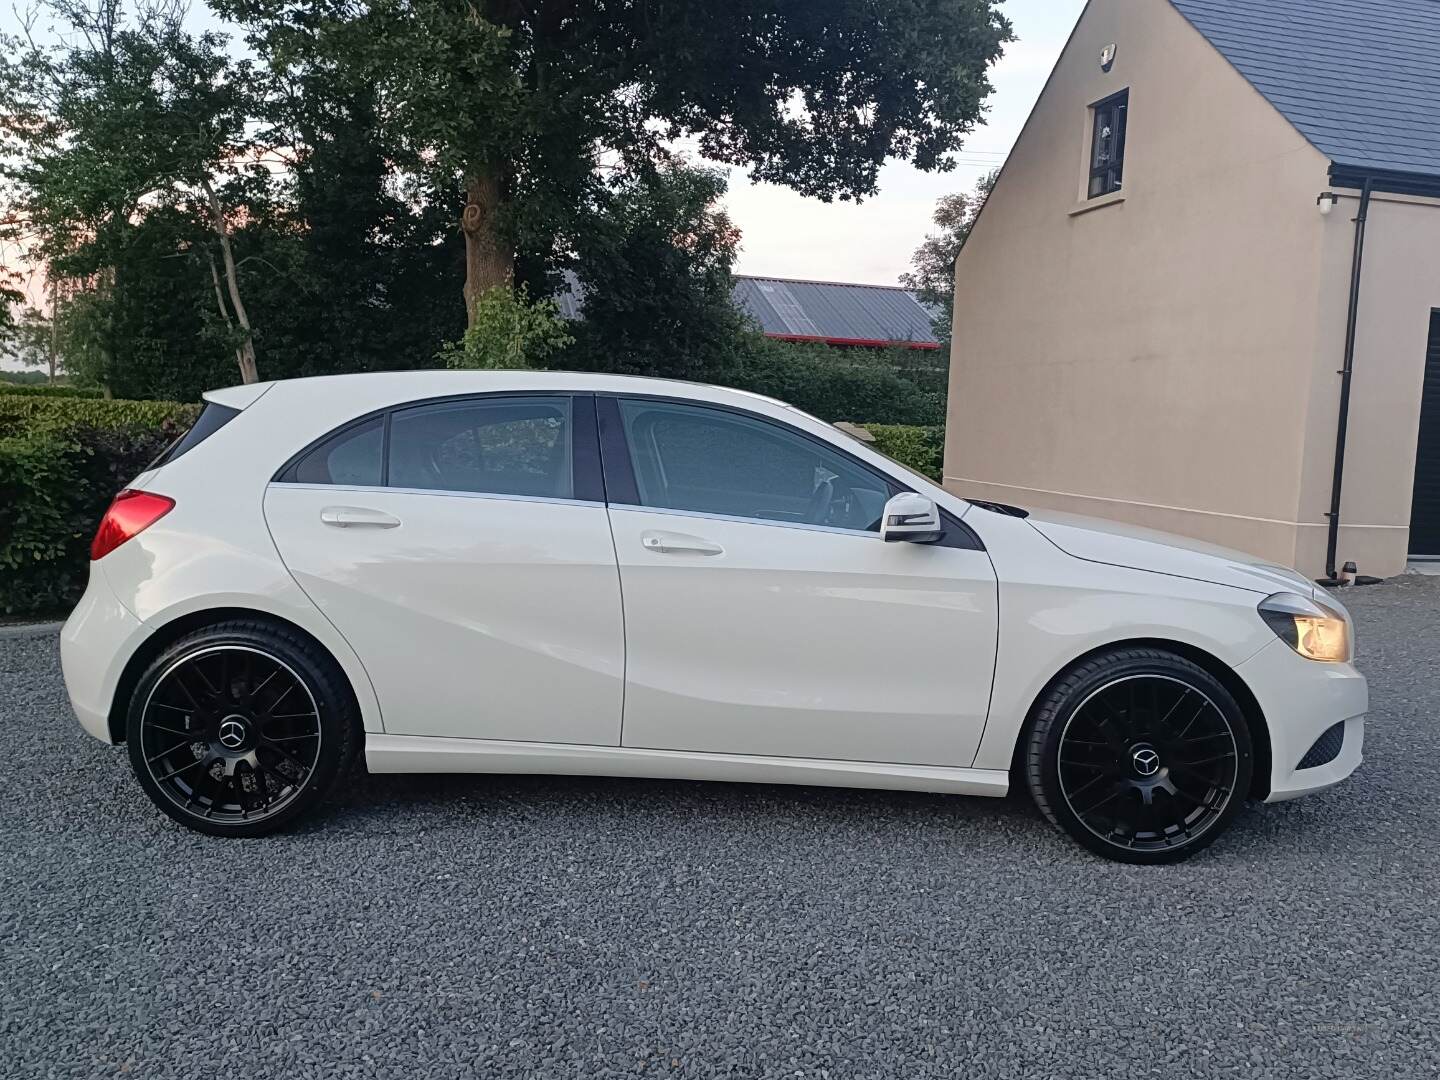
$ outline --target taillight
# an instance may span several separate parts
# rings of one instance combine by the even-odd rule
[[[92,542],[90,555],[91,561],[100,559],[159,520],[175,506],[175,500],[162,495],[127,489],[116,495],[101,521]]]

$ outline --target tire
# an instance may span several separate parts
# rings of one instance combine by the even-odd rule
[[[1214,842],[1231,824],[1249,791],[1254,765],[1251,734],[1242,710],[1227,689],[1207,671],[1180,656],[1159,649],[1124,647],[1097,654],[1061,675],[1038,702],[1024,748],[1024,771],[1033,799],[1045,817],[1090,851],[1115,861],[1138,864],[1174,863],[1190,857]]]
[[[236,837],[260,836],[276,831],[314,808],[348,770],[363,736],[350,687],[335,661],[313,642],[285,627],[259,620],[231,620],[187,634],[165,648],[146,668],[128,705],[127,743],[131,764],[142,787],[160,810],[188,828],[212,835]]]

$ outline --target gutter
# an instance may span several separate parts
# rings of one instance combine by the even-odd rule
[[[1354,221],[1355,229],[1344,358],[1341,371],[1341,385],[1330,509],[1328,515],[1326,570],[1328,582],[1338,584],[1337,556],[1346,447],[1363,266],[1366,230],[1374,187],[1374,179],[1368,176],[1363,183],[1358,214]]]

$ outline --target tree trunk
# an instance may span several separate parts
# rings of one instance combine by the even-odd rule
[[[56,381],[56,376],[58,349],[59,289],[57,280],[51,279],[50,284],[51,290],[49,340],[47,353],[48,373],[48,383],[53,386]]]
[[[514,267],[513,250],[500,232],[499,216],[503,198],[501,171],[494,166],[483,166],[466,177],[466,205],[461,217],[461,228],[465,239],[466,271],[463,295],[467,313],[467,325],[474,326],[476,301],[490,288],[511,284]]]
[[[244,337],[237,349],[237,360],[243,384],[250,384],[258,381],[258,368],[251,324],[240,293],[237,270],[228,234],[228,227],[218,198],[208,180],[202,180],[200,185],[208,203],[213,227],[219,242],[231,306]]]
[[[234,322],[225,304],[224,295],[219,275],[212,252],[207,248],[205,252],[218,309],[224,324],[228,330],[233,330]],[[243,375],[246,364],[246,359],[241,348],[237,345],[235,352],[237,363]]]

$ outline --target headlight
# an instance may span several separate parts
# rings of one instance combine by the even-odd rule
[[[1258,609],[1261,616],[1277,635],[1299,654],[1311,660],[1337,663],[1349,661],[1353,656],[1349,622],[1344,613],[1320,602],[1296,593],[1277,593],[1262,601]]]

